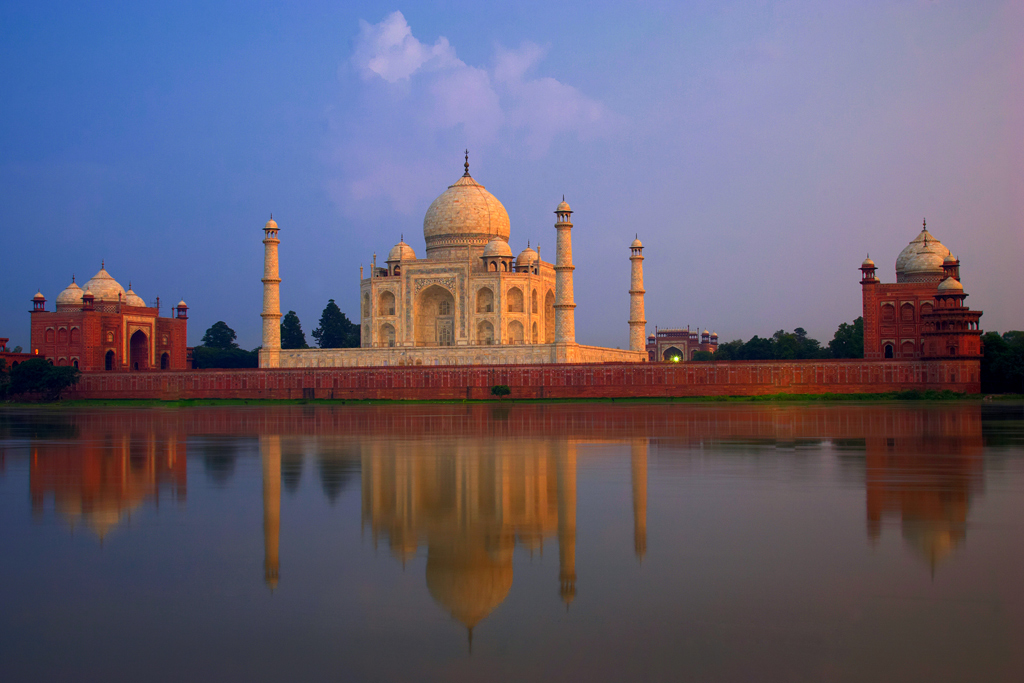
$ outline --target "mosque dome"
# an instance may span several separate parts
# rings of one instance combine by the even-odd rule
[[[83,291],[75,282],[73,277],[72,283],[67,286],[58,296],[56,300],[56,305],[81,305],[82,301]]]
[[[495,238],[487,243],[483,252],[483,257],[512,257],[512,252],[510,247],[506,241],[499,238]]]
[[[953,277],[949,277],[942,281],[938,286],[938,291],[943,292],[948,292],[963,291],[963,285]]]
[[[131,287],[131,283],[129,283],[129,289],[125,295],[125,303],[130,306],[143,307],[146,305],[143,299],[134,292]]]
[[[510,221],[506,210],[500,201],[469,175],[467,162],[465,174],[433,201],[426,213],[424,220],[424,235],[428,256],[435,249],[442,249],[451,247],[482,246],[496,238],[507,242],[510,236]]]
[[[429,549],[426,570],[426,579],[429,592],[437,603],[465,626],[471,628],[497,608],[507,597],[513,582],[512,549],[498,547],[494,553],[485,548],[484,544],[464,541],[453,543],[439,543]]]
[[[416,260],[416,256],[414,250],[403,239],[390,250],[387,260],[388,262],[397,261]]]
[[[116,302],[124,299],[125,291],[121,285],[111,277],[109,273],[102,267],[86,284],[84,289],[89,290],[93,295],[97,301],[101,301]]]
[[[516,267],[525,267],[533,264],[538,260],[539,256],[537,252],[528,246],[528,247],[521,252],[516,259]]]
[[[946,256],[950,255],[950,251],[928,232],[925,225],[916,238],[905,247],[898,257],[896,263],[897,282],[919,282],[939,279],[943,273],[942,266]]]

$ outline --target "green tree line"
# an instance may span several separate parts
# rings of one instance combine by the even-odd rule
[[[48,401],[58,400],[64,391],[79,381],[80,371],[72,366],[54,366],[52,362],[42,357],[34,357],[8,369],[5,359],[0,359],[0,400],[26,395],[37,395]]]
[[[236,341],[236,332],[223,321],[218,321],[205,332],[201,344],[193,349],[193,359],[197,368],[205,369],[220,368],[257,368],[260,347],[249,351],[240,348]],[[331,298],[320,316],[319,324],[312,332],[312,336],[319,348],[355,348],[360,346],[360,326],[351,322]],[[280,326],[282,349],[303,349],[310,348],[296,311],[288,311]]]
[[[831,358],[863,358],[863,318],[859,317],[851,323],[842,323],[838,328],[832,340],[825,346],[815,339],[809,337],[805,329],[800,326],[791,332],[779,330],[770,337],[762,338],[756,335],[746,342],[735,340],[719,344],[716,353],[698,351],[692,358],[696,361],[824,359]]]

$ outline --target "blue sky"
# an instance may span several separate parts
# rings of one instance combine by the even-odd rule
[[[1,3],[0,10],[0,207],[6,229],[0,249],[0,335],[28,346],[29,300],[39,287],[51,302],[75,274],[84,283],[104,261],[113,276],[148,300],[189,301],[191,344],[217,319],[229,322],[247,349],[259,345],[263,224],[272,210],[281,227],[282,308],[297,310],[308,337],[329,297],[354,318],[360,265],[385,254],[401,235],[423,256],[422,218],[430,201],[461,175],[462,149],[470,147],[472,174],[502,201],[511,215],[513,251],[538,242],[547,260],[554,252],[553,210],[563,193],[573,207],[578,342],[626,346],[630,243],[637,232],[645,244],[648,329],[689,325],[711,328],[728,340],[802,326],[826,342],[839,324],[860,315],[859,264],[868,251],[891,282],[895,258],[927,217],[930,231],[960,257],[969,306],[985,310],[984,329],[1024,329],[1024,228],[1024,2],[902,2],[376,3],[345,2]]]

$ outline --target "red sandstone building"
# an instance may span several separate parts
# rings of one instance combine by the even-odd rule
[[[100,271],[81,288],[74,281],[56,298],[56,311],[46,311],[46,300],[41,292],[34,297],[31,321],[31,352],[48,357],[57,366],[74,366],[85,372],[98,371],[119,372],[157,370],[187,370],[187,306],[183,300],[173,309],[175,318],[159,317],[159,305],[150,308],[130,287],[127,292],[101,267]]]
[[[702,334],[695,330],[687,329],[656,329],[656,334],[647,336],[646,350],[650,362],[661,361],[678,362],[691,360],[697,351],[705,351],[713,353],[717,350],[718,342],[718,333],[710,333],[705,329]]]
[[[3,360],[8,370],[12,369],[21,363],[33,357],[33,354],[29,353],[16,352],[8,349],[7,346],[10,338],[0,338],[0,360]]]
[[[868,257],[861,265],[862,279],[865,359],[978,359],[982,354],[980,323],[981,311],[972,311],[964,305],[966,294],[960,281],[960,263],[952,253],[928,232],[925,225],[920,233],[900,254],[896,262],[896,283],[881,283],[875,274],[876,264]]]

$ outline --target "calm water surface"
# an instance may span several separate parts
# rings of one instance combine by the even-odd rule
[[[1024,406],[972,403],[803,405],[667,404],[216,407],[187,409],[0,410],[0,681],[28,680],[651,681],[1024,681]]]

